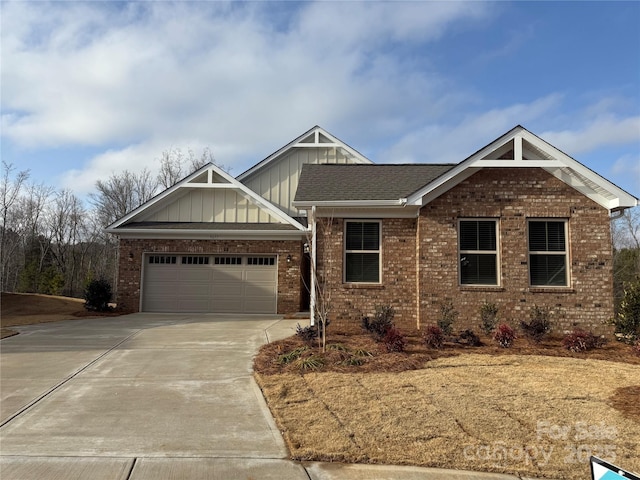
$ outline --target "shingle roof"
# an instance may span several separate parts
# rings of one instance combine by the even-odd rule
[[[295,198],[295,202],[316,201],[391,200],[405,198],[426,185],[455,166],[455,164],[384,164],[364,165],[308,164],[303,166]]]
[[[133,222],[119,227],[121,229],[129,229],[129,228],[146,230],[163,229],[190,230],[204,230],[223,231],[227,230],[266,231],[294,231],[298,230],[293,225],[277,223],[225,223],[203,222]]]

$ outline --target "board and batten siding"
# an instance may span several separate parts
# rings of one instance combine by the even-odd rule
[[[144,219],[144,221],[157,222],[194,222],[239,223],[281,223],[267,212],[241,194],[231,189],[205,189],[199,188],[190,190],[172,203],[160,209]]]
[[[335,147],[298,147],[286,153],[243,181],[244,184],[291,216],[298,216],[298,211],[292,205],[298,185],[302,165],[309,164],[329,163],[334,164],[344,164],[361,163],[347,152]]]

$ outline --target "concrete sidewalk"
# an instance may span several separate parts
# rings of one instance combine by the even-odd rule
[[[20,334],[0,342],[0,476],[3,480],[24,479],[166,480],[181,479],[277,479],[281,480],[334,479],[428,479],[439,480],[484,479],[515,479],[511,476],[405,467],[292,462],[288,460],[286,447],[252,375],[252,358],[261,344],[294,334],[297,321],[268,316],[135,314],[121,317],[70,321],[19,327]]]

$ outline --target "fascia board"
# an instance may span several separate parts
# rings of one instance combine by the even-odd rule
[[[616,208],[628,208],[638,205],[638,199],[547,142],[518,125],[447,172],[410,196],[407,204],[414,205],[424,205],[470,176],[480,168],[489,166],[496,167],[511,168],[536,167],[543,168],[567,184],[567,179],[559,176],[557,167],[567,167],[574,170],[609,192],[617,198],[613,200],[609,200],[586,186],[579,188],[579,191],[609,210]],[[508,160],[503,164],[497,164],[497,161],[490,160],[482,161],[483,157],[510,141],[518,135],[536,147],[551,154],[556,160],[524,161],[509,165]],[[577,186],[568,183],[572,188]]]
[[[317,207],[316,212],[316,217],[351,218],[416,218],[419,214],[420,208],[415,206],[405,206],[401,207],[395,206],[392,207],[358,208],[347,208]]]
[[[606,201],[606,205],[599,202],[597,202],[610,209],[617,208],[630,208],[638,205],[638,198],[632,195],[565,153],[524,128],[522,137],[535,146],[550,153],[567,166],[609,192],[618,198],[612,201],[601,197]]]
[[[202,173],[210,168],[214,168],[215,171],[223,171],[217,168],[214,164],[208,163],[171,187],[158,194],[123,217],[106,227],[105,231],[109,231],[125,223],[143,211],[146,210],[178,189],[182,185],[190,181],[198,176]]]
[[[247,240],[272,240],[299,239],[304,237],[306,233],[306,229],[302,231],[263,230],[254,232],[243,230],[205,231],[201,230],[183,230],[161,229],[146,230],[128,229],[119,229],[108,233],[113,233],[122,238],[159,239],[210,239]]]
[[[117,233],[113,230],[125,223],[146,210],[151,208],[159,202],[178,190],[183,187],[188,187],[189,182],[204,172],[210,169],[232,185],[237,191],[250,198],[262,207],[266,209],[271,215],[284,223],[292,225],[299,230],[304,231],[305,227],[274,205],[253,191],[213,164],[209,163],[144,204],[139,207],[121,219],[108,226],[105,230],[110,233]]]
[[[314,206],[326,208],[327,207],[333,207],[337,208],[341,207],[346,208],[354,207],[359,208],[365,208],[369,207],[374,208],[384,206],[392,206],[401,207],[407,204],[407,198],[399,198],[401,199],[389,200],[355,200],[333,201],[297,201],[292,202],[292,205],[300,209],[308,209]]]

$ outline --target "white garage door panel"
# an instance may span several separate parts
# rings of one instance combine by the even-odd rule
[[[194,257],[187,256],[183,263],[183,256],[178,254],[169,254],[160,258],[169,259],[175,257],[175,261],[166,260],[160,265],[156,255],[152,261],[147,256],[145,263],[142,310],[153,312],[209,312],[232,313],[277,313],[277,261],[271,256],[232,255],[233,264],[224,261],[226,257],[201,255]],[[259,262],[263,265],[254,264]]]
[[[206,283],[210,282],[212,274],[211,268],[207,267],[186,265],[180,265],[179,272],[177,276],[178,281],[182,282],[184,281],[192,283],[202,282]]]
[[[210,302],[208,298],[196,297],[186,296],[179,298],[177,307],[179,312],[204,312],[209,311],[210,307]]]

